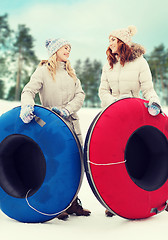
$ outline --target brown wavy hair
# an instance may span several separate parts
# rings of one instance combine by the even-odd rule
[[[56,70],[58,69],[58,65],[56,53],[54,54],[47,60],[42,60],[39,65],[42,66],[44,64],[46,64],[47,67],[49,72],[50,72],[50,73],[54,81],[55,79]],[[74,70],[71,66],[69,61],[67,61],[65,67],[66,65],[66,70],[71,77],[76,81],[77,77]]]
[[[120,63],[123,67],[127,61],[128,63],[132,58],[132,50],[129,46],[119,39],[117,39],[118,46],[118,50],[120,59]],[[107,59],[112,69],[113,67],[113,65],[118,61],[116,57],[117,54],[116,53],[112,53],[112,51],[109,46],[106,52],[107,58]]]

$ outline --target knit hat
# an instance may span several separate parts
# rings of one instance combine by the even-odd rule
[[[131,38],[137,31],[136,27],[134,26],[128,26],[128,28],[118,29],[120,30],[115,30],[110,33],[109,38],[111,37],[115,37],[119,39],[124,42],[124,43],[129,45],[131,42]]]
[[[71,45],[68,41],[61,38],[57,38],[59,39],[50,39],[46,40],[46,44],[45,45],[48,51],[49,57],[50,57],[62,47],[65,45],[69,45],[71,48]]]

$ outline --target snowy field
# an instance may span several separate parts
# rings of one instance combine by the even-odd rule
[[[57,239],[62,240],[98,240],[102,239],[103,240],[109,239],[116,240],[148,240],[163,239],[167,240],[168,230],[168,213],[165,211],[153,217],[143,220],[131,221],[133,220],[127,220],[117,216],[110,218],[105,217],[104,213],[105,209],[98,201],[93,194],[87,182],[86,177],[85,177],[79,193],[79,197],[81,200],[84,207],[92,211],[91,217],[80,217],[72,216],[66,221],[61,221],[56,218],[48,222],[40,224],[38,223],[34,224],[22,223],[18,222],[7,217],[4,213],[0,212],[0,238],[4,240],[25,240],[29,239],[34,240],[34,239],[43,240]],[[79,112],[81,127],[84,139],[89,126],[93,119],[99,111],[99,109],[81,109]],[[20,105],[20,103],[12,102],[7,102],[0,99],[0,115],[14,107]],[[168,109],[164,107],[164,112],[167,113]]]

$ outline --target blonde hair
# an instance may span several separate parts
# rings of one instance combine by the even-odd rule
[[[49,71],[54,81],[55,79],[56,70],[58,69],[58,63],[56,53],[54,54],[47,60],[42,60],[39,65],[42,66],[44,64],[46,64]],[[74,70],[71,66],[69,61],[67,61],[65,67],[66,65],[66,70],[71,77],[76,81],[77,77]]]

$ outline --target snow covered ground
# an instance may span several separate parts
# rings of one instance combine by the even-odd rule
[[[72,216],[66,221],[61,221],[57,219],[54,219],[48,222],[41,224],[38,223],[34,224],[21,223],[7,217],[4,213],[0,212],[0,235],[1,239],[10,240],[24,240],[31,239],[48,240],[52,239],[67,240],[65,239],[74,240],[94,240],[107,239],[120,240],[124,239],[135,240],[145,240],[150,239],[154,240],[158,239],[160,240],[167,239],[168,219],[168,213],[164,211],[156,216],[143,220],[131,221],[133,220],[127,220],[117,216],[110,218],[105,217],[104,213],[105,209],[98,201],[93,194],[87,182],[86,176],[84,179],[79,195],[84,207],[89,208],[92,212],[91,217],[80,217]],[[80,109],[79,114],[81,121],[81,127],[84,138],[89,127],[93,119],[99,111],[99,109]],[[0,115],[14,107],[20,105],[19,103],[0,100]],[[168,112],[168,108],[164,108],[165,113]]]

